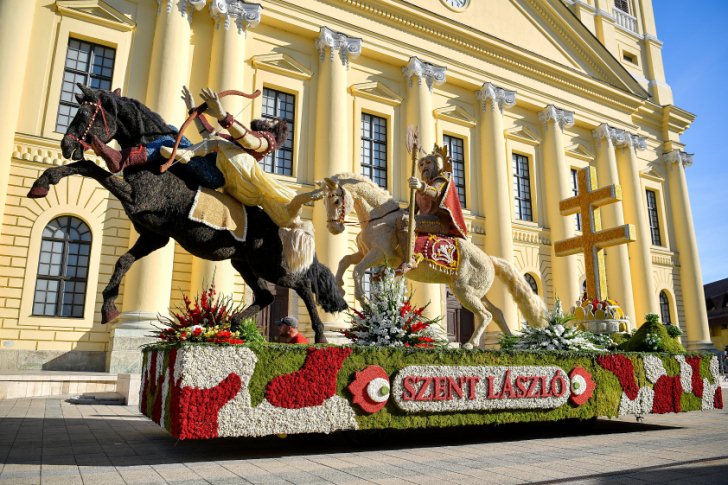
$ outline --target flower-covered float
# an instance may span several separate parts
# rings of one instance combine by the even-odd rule
[[[228,335],[217,301],[210,295],[194,304],[186,300],[185,313],[165,322],[162,343],[144,348],[140,411],[179,439],[206,439],[220,437],[249,437],[301,433],[327,433],[342,430],[441,427],[495,423],[526,422],[705,410],[723,407],[717,358],[710,355],[590,352],[581,350],[493,351],[448,348],[431,330],[431,321],[426,320],[397,286],[386,287],[375,288],[370,304],[354,315],[351,338],[360,343],[348,346],[268,344],[260,341],[252,328]],[[567,349],[584,336],[563,338],[563,331],[554,340],[566,342],[560,349]],[[563,314],[558,309],[554,327],[561,325]],[[212,332],[206,326],[218,327]]]

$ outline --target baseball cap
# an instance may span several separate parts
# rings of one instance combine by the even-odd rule
[[[298,321],[295,317],[289,316],[287,316],[282,318],[277,322],[276,323],[278,326],[283,325],[287,325],[291,327],[296,328],[298,327]]]

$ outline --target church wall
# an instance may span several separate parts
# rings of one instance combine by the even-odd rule
[[[405,149],[407,84],[401,70],[411,56],[447,68],[447,81],[432,90],[433,121],[438,142],[446,134],[465,139],[466,217],[473,243],[484,249],[487,238],[482,192],[483,168],[490,161],[480,159],[482,111],[475,93],[486,81],[517,92],[517,105],[503,110],[504,142],[509,171],[513,153],[529,157],[534,221],[516,221],[513,212],[513,176],[508,177],[514,262],[521,272],[534,275],[542,297],[551,305],[554,298],[550,226],[546,208],[546,167],[542,153],[544,132],[538,113],[550,104],[575,112],[575,125],[564,130],[565,161],[572,169],[593,165],[597,149],[591,131],[603,122],[647,138],[648,149],[637,152],[642,192],[647,188],[657,192],[664,247],[652,248],[653,278],[657,292],[666,290],[681,327],[685,317],[671,200],[664,168],[657,167],[667,137],[675,142],[690,121],[673,121],[666,131],[661,107],[624,89],[579,73],[586,70],[605,77],[615,76],[594,59],[584,59],[585,47],[579,46],[575,34],[553,39],[545,52],[553,54],[553,61],[506,43],[513,25],[498,24],[503,31],[487,36],[462,28],[463,16],[431,0],[424,6],[456,22],[424,17],[398,2],[379,2],[393,12],[389,17],[357,0],[338,2],[307,0],[295,4],[273,0],[265,3],[261,24],[245,33],[244,85],[233,87],[249,92],[267,87],[296,95],[296,113],[293,176],[276,176],[298,192],[314,189],[314,168],[327,161],[314,159],[314,145],[324,137],[341,137],[349,146],[343,165],[355,173],[360,171],[360,123],[362,111],[388,120],[388,188],[403,204],[409,197],[406,181],[412,164]],[[157,10],[156,2],[109,0],[107,4],[133,20],[133,25],[55,11],[38,1],[32,25],[31,53],[21,91],[22,108],[14,128],[16,135],[5,210],[0,235],[0,347],[4,350],[109,352],[109,328],[100,324],[101,291],[108,281],[117,258],[129,248],[130,225],[118,201],[94,182],[76,177],[63,180],[46,199],[25,199],[28,188],[44,168],[63,163],[57,146],[62,135],[54,131],[63,66],[69,35],[116,48],[113,87],[121,87],[124,95],[147,101]],[[39,223],[55,214],[77,215],[90,225],[94,237],[93,286],[87,293],[90,309],[83,321],[63,322],[30,318],[39,241],[34,239]],[[363,40],[363,54],[349,60],[345,98],[350,123],[325,134],[316,125],[317,108],[329,93],[319,92],[320,58],[314,42],[322,25]],[[216,55],[211,53],[214,28],[207,7],[192,14],[190,40],[179,39],[179,48],[190,52],[189,86],[194,94],[209,83]],[[641,18],[643,2],[638,2],[638,36],[615,29],[612,53],[646,89],[646,80],[656,77],[646,68],[655,53],[641,47],[644,33],[652,32]],[[192,287],[192,256],[176,245],[169,306],[181,304],[181,291],[193,295],[202,290]],[[568,22],[535,22],[530,18],[528,32],[519,30],[524,46],[554,32],[569,32]],[[300,318],[304,332],[311,336],[310,323],[303,302],[291,292],[290,312]],[[244,103],[239,118],[244,121],[262,114],[261,98]],[[530,0],[497,7],[532,15],[541,10]],[[354,253],[357,226],[351,226],[336,241]],[[239,301],[249,301],[252,296],[236,273],[233,296]],[[351,268],[345,278],[346,300],[355,306]],[[620,52],[636,51],[637,67],[624,62]],[[581,255],[577,265],[580,286],[585,272]],[[122,308],[125,287],[123,282],[116,306]],[[306,206],[303,217],[312,220],[313,210]],[[181,111],[178,119],[168,121],[180,124],[185,114]],[[465,12],[471,22],[479,17]],[[189,138],[200,139],[190,129]],[[335,274],[336,263],[327,262]],[[632,317],[639,324],[643,316]]]

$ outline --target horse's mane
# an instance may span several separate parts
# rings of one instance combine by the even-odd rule
[[[114,106],[117,118],[120,120],[124,127],[125,134],[129,139],[131,145],[142,144],[149,144],[155,139],[162,135],[175,134],[176,132],[171,128],[167,124],[161,116],[154,112],[141,102],[135,99],[122,96],[109,92],[101,91],[104,95],[106,102],[110,103]]]
[[[370,179],[364,175],[352,173],[341,173],[333,176],[330,178],[344,185],[349,184],[364,183],[369,186],[367,189],[376,196],[385,198],[392,199],[392,194],[385,189],[382,188],[376,184]]]

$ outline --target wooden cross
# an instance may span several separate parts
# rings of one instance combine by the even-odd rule
[[[631,223],[623,226],[601,230],[601,219],[598,208],[622,200],[621,187],[617,185],[612,185],[596,189],[596,170],[592,167],[586,167],[578,172],[578,195],[561,201],[559,206],[561,215],[565,216],[580,213],[582,222],[582,235],[560,241],[555,242],[554,247],[556,256],[567,256],[584,252],[587,293],[587,297],[602,300],[607,297],[606,292],[606,280],[603,248],[635,241],[635,228]]]

